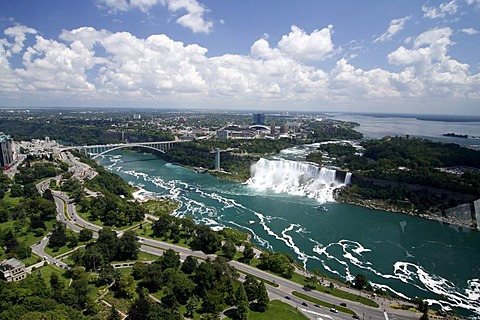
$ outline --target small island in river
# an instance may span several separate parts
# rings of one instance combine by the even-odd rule
[[[451,137],[462,138],[468,139],[469,137],[468,135],[464,135],[453,133],[445,133],[441,136]]]

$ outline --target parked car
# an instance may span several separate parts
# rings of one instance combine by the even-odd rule
[[[316,304],[313,305],[316,307],[321,308],[320,305]]]
[[[289,296],[285,296],[285,299],[290,300],[291,298]]]
[[[346,303],[340,303],[341,306],[346,307]]]
[[[304,306],[308,306],[308,305],[306,302],[302,302],[303,307]]]
[[[331,308],[330,311],[334,313],[338,313],[338,312],[335,308]]]
[[[352,316],[352,318],[356,319],[360,319],[360,317],[359,316],[355,314],[355,315]]]

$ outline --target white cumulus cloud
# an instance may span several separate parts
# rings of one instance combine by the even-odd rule
[[[309,35],[303,30],[294,25],[291,27],[291,31],[288,35],[284,35],[278,43],[278,48],[283,52],[301,61],[317,61],[322,60],[330,53],[334,51],[334,46],[331,35],[334,26],[330,25],[320,30],[315,30]]]
[[[209,10],[202,4],[196,0],[97,0],[100,7],[104,7],[110,10],[111,14],[120,11],[127,11],[134,8],[138,9],[145,13],[148,13],[152,7],[160,4],[167,7],[170,12],[182,15],[175,21],[184,27],[188,28],[194,32],[210,33],[213,29],[213,21],[207,20],[203,17]]]
[[[410,72],[414,72],[416,78],[422,82],[429,95],[436,96],[442,96],[465,97],[469,96],[480,89],[480,75],[469,75],[469,65],[464,63],[459,62],[448,55],[448,50],[452,42],[450,38],[452,35],[452,31],[449,27],[430,30],[421,34],[414,40],[413,46],[410,50],[402,46],[387,56],[389,62],[396,65],[408,65]]]
[[[480,33],[479,31],[473,28],[465,28],[461,30],[462,32],[467,34],[470,35],[474,35]]]
[[[4,34],[10,37],[14,37],[14,42],[15,43],[7,45],[11,48],[9,48],[9,54],[14,53],[18,53],[22,50],[24,46],[24,42],[26,38],[27,34],[37,34],[37,30],[36,30],[32,28],[21,25],[18,25],[5,29]]]
[[[136,105],[143,103],[151,105],[210,106],[288,106],[293,108],[295,103],[304,106],[323,106],[327,103],[357,104],[362,102],[387,101],[409,101],[413,99],[447,98],[480,99],[480,74],[471,74],[469,66],[454,59],[449,54],[453,32],[450,28],[439,28],[430,30],[415,37],[406,45],[399,47],[387,56],[388,62],[395,66],[396,72],[383,68],[363,69],[344,58],[339,60],[330,69],[307,65],[306,62],[324,59],[335,51],[330,36],[331,27],[316,31],[309,35],[296,26],[275,45],[270,45],[266,36],[254,42],[247,55],[229,54],[207,57],[207,48],[174,40],[164,34],[154,34],[142,39],[128,32],[114,32],[87,27],[72,30],[63,30],[58,39],[50,39],[30,33],[33,43],[20,39],[16,41],[13,34],[22,34],[17,30],[29,30],[20,28],[0,40],[0,93],[3,99],[30,99],[34,101],[92,101],[99,105],[117,101],[123,105]],[[8,54],[15,43],[24,45],[18,49],[17,57],[22,54],[23,59],[12,66],[13,54]],[[317,34],[322,34],[323,44],[318,45]]]
[[[374,42],[378,42],[378,41],[382,42],[388,40],[390,40],[392,37],[403,29],[406,22],[407,21],[411,19],[411,16],[407,16],[403,18],[395,19],[391,20],[388,28],[386,32],[375,39]]]
[[[440,4],[439,7],[430,7],[426,5],[422,5],[422,10],[424,14],[424,17],[431,19],[442,18],[446,16],[448,13],[448,15],[452,15],[456,13],[458,9],[458,7],[457,0],[452,0],[452,1]]]

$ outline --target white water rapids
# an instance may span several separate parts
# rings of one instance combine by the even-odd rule
[[[337,170],[323,167],[319,167],[310,163],[286,160],[282,159],[278,160],[270,160],[262,158],[251,167],[251,177],[247,183],[251,186],[259,190],[272,190],[277,193],[286,193],[292,195],[314,198],[323,203],[334,201],[333,195],[334,189],[350,184],[351,173],[346,173],[344,178],[337,177]]]

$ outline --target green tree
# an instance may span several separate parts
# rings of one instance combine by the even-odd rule
[[[235,318],[238,320],[247,320],[248,318],[249,308],[249,304],[245,290],[243,284],[240,284],[237,289],[235,296],[236,303],[237,309],[235,314]]]
[[[129,308],[127,320],[142,320],[149,319],[149,315],[153,307],[151,300],[148,296],[148,292],[144,289],[140,289],[139,298],[135,299],[133,304]]]
[[[355,288],[360,290],[365,289],[368,284],[368,280],[366,278],[363,274],[359,274],[357,275],[356,275],[353,281],[353,285]]]
[[[188,274],[192,274],[196,269],[198,265],[198,259],[193,256],[187,256],[182,265],[181,269],[184,273]]]
[[[208,260],[200,264],[197,268],[193,277],[194,281],[197,284],[196,291],[199,296],[203,298],[205,297],[207,291],[213,288],[215,283],[216,278],[216,274],[214,269],[210,260],[206,259]]]
[[[7,208],[3,207],[0,207],[0,223],[3,223],[9,220],[10,218],[10,214]]]
[[[187,303],[187,301],[192,294],[195,287],[194,283],[187,275],[180,271],[175,270],[173,273],[174,277],[172,277],[167,285],[171,288],[174,295],[176,299],[179,303],[183,305]],[[166,274],[170,270],[174,269],[168,269],[163,273]]]
[[[222,251],[225,257],[230,260],[234,257],[237,251],[235,245],[232,241],[227,240],[222,247]]]
[[[162,270],[165,270],[169,268],[178,269],[181,263],[180,260],[180,254],[175,251],[171,249],[167,249],[163,254],[163,255],[158,258],[157,263],[161,266]]]
[[[81,229],[79,233],[78,240],[82,242],[86,242],[92,239],[93,235],[93,234],[92,230],[88,229]]]
[[[108,316],[107,320],[121,320],[122,318],[119,312],[115,307],[116,306],[112,305],[111,304],[110,313]]]
[[[140,248],[140,244],[136,235],[133,230],[129,230],[124,232],[122,236],[118,240],[116,250],[116,257],[120,260],[137,260],[138,254]]]
[[[147,266],[146,264],[140,261],[136,261],[133,266],[132,269],[132,273],[131,273],[135,280],[138,280],[143,278],[145,274]]]
[[[318,280],[316,276],[312,275],[313,276],[307,277],[305,278],[306,286],[311,289],[315,289],[318,282]]]
[[[11,191],[10,195],[12,196],[10,197],[22,197],[23,195],[23,186],[21,184],[17,183],[13,184],[10,191]]]
[[[259,295],[259,289],[258,291],[259,286],[258,282],[255,277],[249,274],[247,274],[245,280],[243,284],[249,302],[250,301],[251,302],[257,299]]]
[[[194,313],[198,305],[199,301],[198,297],[195,295],[194,295],[190,297],[189,298],[186,304],[186,316],[192,318],[193,318]]]
[[[424,312],[420,318],[420,320],[429,320],[429,317],[428,312]]]
[[[208,291],[207,291],[207,292],[203,301],[203,308],[204,312],[209,313],[216,315],[217,315],[222,311],[224,307],[223,304],[224,302],[223,297],[223,293],[219,290],[215,288],[214,288]]]
[[[136,284],[134,279],[132,275],[128,274],[125,274],[121,275],[119,280],[116,284],[116,290],[118,295],[129,299],[133,298],[133,297],[135,293]]]
[[[250,243],[246,243],[244,247],[243,254],[243,262],[249,264],[251,260],[255,257],[255,253],[253,247]]]
[[[73,280],[70,287],[72,288],[77,300],[78,305],[80,308],[84,308],[87,306],[89,297],[89,293],[91,292],[91,289],[88,284],[87,274],[83,271],[84,272],[80,272],[79,276]]]
[[[166,214],[161,214],[158,218],[152,226],[153,236],[156,237],[162,238],[166,236],[169,231],[171,226],[173,222],[174,217],[171,216]]]
[[[220,238],[217,233],[216,233],[206,225],[200,225],[196,227],[196,234],[192,245],[195,249],[199,249],[205,253],[210,254],[214,253],[220,248],[221,244]]]
[[[54,292],[54,294],[58,294],[60,292],[64,289],[64,284],[61,280],[57,272],[53,272],[50,277],[50,286]]]
[[[67,242],[66,229],[65,224],[61,222],[57,222],[51,235],[49,239],[49,243],[48,246],[52,248],[58,248],[64,246]]]
[[[263,312],[267,310],[269,306],[270,301],[268,295],[265,285],[265,284],[262,280],[259,285],[258,293],[258,297],[256,307],[258,311]]]
[[[162,287],[163,283],[162,278],[163,280],[163,275],[162,270],[160,265],[156,263],[153,263],[146,266],[145,275],[143,280],[143,284],[147,287],[150,292],[157,292]]]

